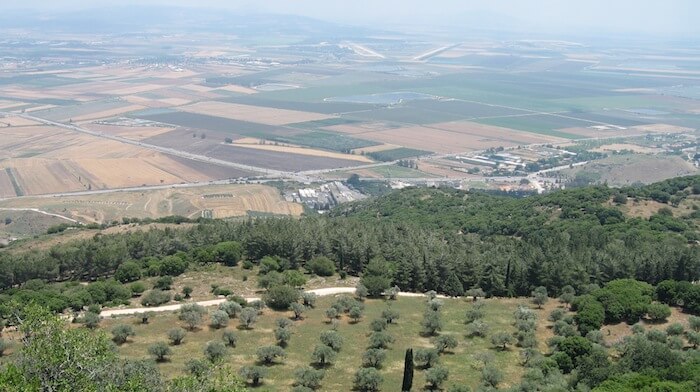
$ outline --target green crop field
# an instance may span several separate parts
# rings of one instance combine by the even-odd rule
[[[507,117],[475,120],[480,123],[525,131],[552,136],[573,139],[581,138],[581,136],[570,134],[556,130],[559,129],[573,127],[587,127],[593,125],[593,123],[555,116],[545,115],[535,115],[531,116]]]
[[[383,161],[393,161],[402,159],[419,157],[419,156],[432,154],[428,151],[406,148],[395,148],[397,149],[386,150],[368,153],[367,155],[376,160]]]
[[[376,145],[380,143],[372,141],[350,137],[330,132],[314,131],[308,133],[286,136],[275,136],[271,139],[278,141],[287,143],[298,144],[314,148],[318,148],[341,152]]]

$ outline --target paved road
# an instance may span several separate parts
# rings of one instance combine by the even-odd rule
[[[104,318],[115,316],[121,316],[130,315],[148,312],[156,312],[177,311],[183,304],[175,304],[156,307],[130,308],[103,310],[99,315]],[[305,291],[308,293],[313,293],[319,296],[326,296],[340,294],[352,294],[356,291],[354,287],[331,287],[329,288],[325,288],[309,290]],[[194,302],[199,305],[207,307],[219,305],[227,300],[223,298],[218,299]],[[407,297],[421,297],[425,295],[420,293],[401,292],[397,295]],[[258,297],[249,297],[245,300],[249,302],[260,300],[260,298]],[[439,298],[447,298],[444,296],[438,295]]]

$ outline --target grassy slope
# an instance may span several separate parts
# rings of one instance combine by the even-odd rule
[[[345,316],[340,322],[339,331],[345,340],[335,365],[328,369],[321,390],[326,391],[350,390],[354,373],[360,367],[361,357],[367,345],[370,321],[378,316],[389,304],[402,315],[397,324],[390,326],[389,332],[396,340],[392,345],[381,373],[384,377],[383,390],[390,390],[401,382],[404,352],[406,348],[432,347],[430,339],[419,335],[424,299],[420,298],[400,298],[396,301],[368,300],[365,316],[358,324],[351,324]],[[478,385],[482,366],[478,359],[480,353],[492,353],[494,362],[506,375],[504,386],[517,383],[522,372],[518,359],[520,349],[515,347],[503,352],[492,349],[488,339],[465,337],[464,313],[469,302],[462,299],[448,299],[443,309],[444,333],[454,335],[459,340],[459,346],[453,354],[444,354],[441,359],[442,363],[450,369],[449,385],[454,382],[474,387]],[[286,350],[288,355],[283,363],[270,367],[265,385],[273,390],[288,390],[293,382],[293,369],[309,365],[311,353],[320,333],[331,328],[322,314],[334,299],[328,297],[319,299],[317,307],[308,312],[304,321],[295,322],[292,328],[294,334]],[[252,330],[237,330],[237,320],[232,320],[228,330],[235,330],[239,338],[238,348],[230,349],[226,361],[236,368],[255,363],[255,351],[258,347],[274,344],[273,332],[275,319],[284,316],[289,317],[290,313],[267,310]],[[182,373],[186,360],[203,357],[202,350],[207,341],[220,339],[223,330],[213,330],[205,326],[199,330],[188,334],[183,345],[173,348],[172,360],[158,366],[168,378]],[[136,335],[131,342],[120,346],[121,355],[138,358],[147,357],[147,347],[154,342],[166,339],[166,332],[179,323],[174,313],[155,317],[149,325],[135,325]],[[515,331],[512,325],[512,315],[518,300],[487,300],[486,320],[492,331]],[[101,327],[108,330],[117,323],[137,323],[133,317],[119,320],[104,320]],[[417,370],[414,383],[416,387],[424,385],[424,376]],[[545,319],[544,313],[540,318]]]

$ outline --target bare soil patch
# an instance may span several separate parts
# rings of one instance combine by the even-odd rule
[[[330,118],[331,116],[316,113],[288,110],[229,103],[209,101],[197,103],[179,108],[180,110],[195,113],[227,118],[244,121],[273,125],[279,125],[319,120]]]
[[[214,218],[244,217],[249,211],[284,215],[299,216],[303,211],[303,207],[298,204],[285,201],[276,188],[257,184],[243,185],[231,184],[233,185],[216,185],[187,188],[172,188],[142,191],[134,191],[78,196],[66,196],[46,198],[17,198],[0,201],[0,207],[13,208],[38,208],[48,212],[60,214],[85,222],[103,223],[119,220],[123,217],[152,218],[175,215],[197,218],[206,210],[211,211]]]
[[[301,147],[282,146],[271,144],[241,144],[237,143],[234,145],[241,147],[260,150],[304,155],[340,159],[344,159],[368,163],[374,162],[372,160],[364,156],[331,152],[327,151]]]

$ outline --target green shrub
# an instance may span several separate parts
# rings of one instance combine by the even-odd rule
[[[140,301],[143,306],[149,307],[158,306],[166,303],[171,300],[171,294],[165,291],[154,289],[156,290],[150,290],[142,296]]]
[[[300,294],[298,290],[290,286],[282,285],[270,287],[263,297],[266,304],[271,308],[277,310],[287,310],[291,304],[296,302],[299,300]]]
[[[332,276],[335,272],[335,266],[333,262],[328,258],[323,256],[319,256],[312,259],[307,262],[305,266],[308,271],[319,276]]]
[[[142,278],[141,267],[137,262],[132,261],[128,261],[121,264],[117,269],[114,275],[115,279],[122,283],[134,282]]]

